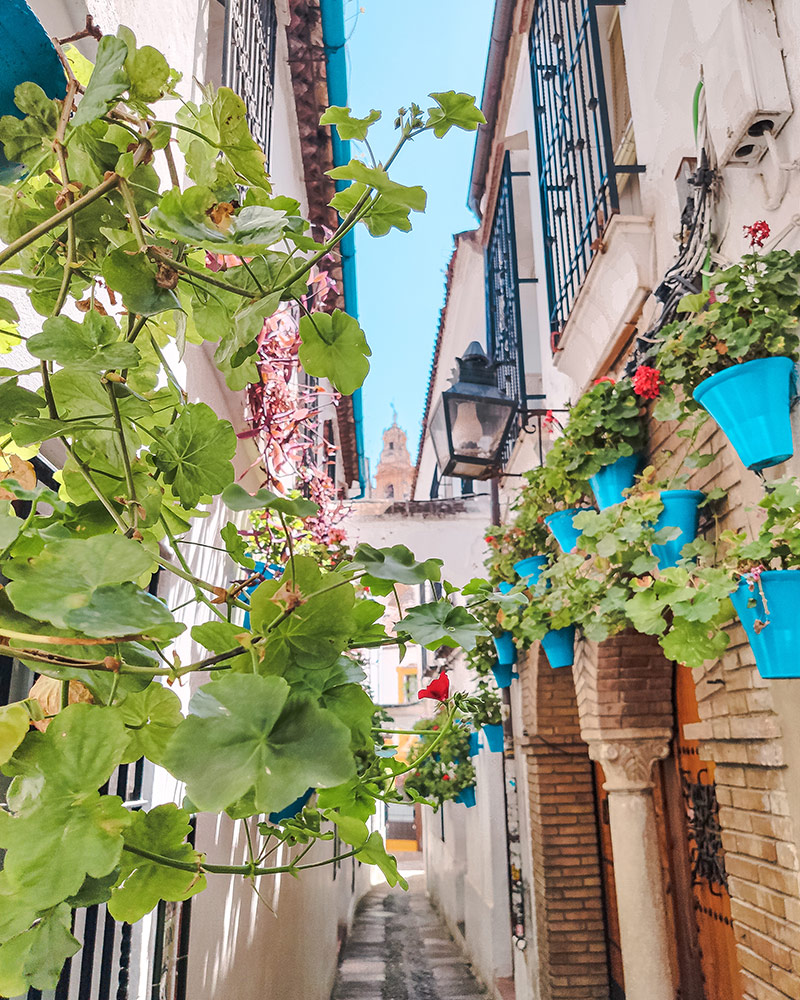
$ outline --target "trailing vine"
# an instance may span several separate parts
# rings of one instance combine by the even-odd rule
[[[49,691],[0,709],[0,765],[12,783],[0,815],[0,995],[53,987],[64,961],[80,948],[70,929],[72,908],[104,901],[114,918],[134,922],[163,900],[181,900],[203,890],[207,877],[297,873],[325,862],[302,860],[312,845],[336,829],[348,855],[382,868],[391,884],[402,881],[378,834],[366,826],[377,802],[398,799],[397,783],[409,767],[387,755],[357,660],[358,649],[386,644],[473,645],[485,628],[449,598],[407,610],[390,635],[379,622],[383,606],[356,597],[358,583],[381,595],[394,586],[440,580],[440,561],[418,562],[407,549],[361,547],[333,570],[292,549],[291,528],[281,551],[282,574],[260,583],[237,527],[250,511],[267,511],[281,522],[320,518],[319,500],[281,494],[279,457],[267,469],[267,484],[253,496],[233,481],[237,434],[208,404],[192,400],[169,362],[189,344],[208,342],[221,375],[233,392],[264,385],[264,366],[278,362],[269,344],[279,316],[313,294],[320,267],[354,226],[363,222],[373,235],[410,228],[410,213],[425,210],[425,191],[392,180],[387,171],[408,142],[429,133],[440,139],[454,127],[473,131],[484,118],[468,94],[436,93],[427,112],[414,105],[398,114],[398,142],[382,164],[353,160],[329,173],[351,183],[332,200],[342,219],[336,232],[317,239],[294,199],[272,193],[261,150],[248,132],[244,104],[230,89],[207,87],[199,103],[184,102],[172,122],[158,103],[174,96],[175,74],[155,48],[138,47],[130,30],[100,38],[94,67],[72,52],[65,100],[50,100],[35,83],[22,83],[15,93],[20,116],[0,119],[0,137],[8,160],[24,164],[23,178],[0,189],[0,282],[23,290],[41,320],[40,329],[21,328],[13,302],[0,298],[4,345],[29,354],[29,363],[0,371],[0,569],[8,582],[0,594],[0,637],[6,653],[58,685],[57,705]],[[291,363],[345,395],[360,387],[369,369],[369,346],[357,320],[343,313],[306,310],[298,321]],[[185,784],[187,800],[136,812],[102,789],[117,766],[144,756]],[[191,810],[208,810],[257,827],[244,865],[212,864],[187,841]],[[195,574],[188,534],[212,502],[227,505],[232,517],[213,544],[240,566],[244,579],[229,583],[222,561],[209,579]],[[191,638],[203,652],[189,660],[171,644],[186,628],[179,615],[148,590],[158,569],[189,587]],[[329,108],[321,120],[347,138],[365,139],[378,111],[361,120],[344,108]],[[38,482],[30,457],[41,447],[63,459],[57,492]],[[469,701],[455,693],[441,712],[444,733]],[[170,686],[198,679],[186,717]],[[269,860],[281,842],[291,849],[285,865]],[[294,461],[285,438],[281,460]],[[156,165],[171,181],[164,190]]]

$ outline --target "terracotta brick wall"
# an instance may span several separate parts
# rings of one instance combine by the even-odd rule
[[[731,644],[721,660],[694,671],[701,723],[686,727],[686,736],[701,740],[700,755],[717,763],[715,773],[739,961],[741,965],[746,1000],[797,1000],[800,996],[800,885],[795,827],[791,817],[787,781],[799,779],[788,771],[780,722],[773,699],[777,689],[758,675],[746,636],[738,624],[730,627]],[[698,440],[718,456],[710,465],[693,473],[689,487],[704,490],[720,486],[729,491],[728,500],[721,509],[720,529],[742,530],[758,523],[758,513],[745,509],[763,496],[759,478],[746,470],[713,420],[707,421]],[[685,441],[675,435],[675,424],[651,424],[651,453],[659,458],[672,451],[665,468],[672,472],[688,449]],[[707,536],[713,538],[713,522]]]
[[[573,680],[569,669],[552,670],[537,644],[520,665],[525,726],[520,748],[526,760],[534,883],[533,888],[534,918],[537,930],[541,1000],[606,1000],[609,994],[606,944],[592,769],[585,744],[581,738]]]

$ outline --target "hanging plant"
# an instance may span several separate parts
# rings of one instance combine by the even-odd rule
[[[420,737],[409,755],[410,771],[403,787],[406,794],[414,801],[425,801],[436,809],[444,802],[458,799],[464,791],[474,785],[476,773],[470,758],[469,730],[463,726],[453,726],[446,735],[441,737],[441,719],[437,716],[417,723],[414,728],[420,733]]]

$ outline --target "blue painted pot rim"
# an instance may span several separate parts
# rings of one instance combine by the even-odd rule
[[[756,367],[763,367],[765,363],[774,365],[784,361],[788,376],[795,364],[792,358],[785,356],[777,355],[766,358],[761,358],[733,365],[713,374],[697,385],[692,394],[697,402],[702,404],[702,399],[710,389],[716,388],[720,385],[730,380],[741,376],[742,371]]]
[[[664,497],[683,498],[697,498],[699,504],[705,497],[704,491],[681,489],[676,490],[665,490],[660,492],[660,497],[663,503]]]
[[[512,567],[518,575],[529,587],[533,587],[537,584],[540,574],[548,566],[548,557],[538,555],[525,558],[515,563]]]

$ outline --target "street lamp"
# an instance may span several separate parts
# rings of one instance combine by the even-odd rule
[[[517,409],[517,403],[497,387],[495,372],[497,365],[491,361],[478,343],[473,340],[462,358],[457,358],[458,378],[453,385],[442,393],[431,418],[430,431],[440,475],[484,480],[498,476],[501,449],[506,435]]]

